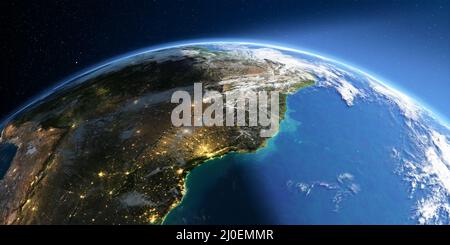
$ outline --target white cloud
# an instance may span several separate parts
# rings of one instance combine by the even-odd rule
[[[392,88],[382,84],[379,82],[369,78],[369,84],[373,90],[380,94],[393,103],[395,103],[400,109],[405,117],[409,119],[415,120],[419,119],[420,114],[424,109],[420,106],[408,96]]]
[[[250,49],[241,47],[233,50],[238,55],[242,55],[261,60],[270,60],[276,64],[280,64],[280,71],[286,74],[290,74],[294,72],[298,74],[302,74],[305,79],[317,81],[318,85],[329,87],[334,87],[348,106],[352,106],[354,99],[358,96],[364,96],[364,92],[353,86],[351,82],[343,78],[347,76],[351,78],[351,74],[330,64],[324,62],[322,63],[313,62],[290,56],[283,53],[277,50],[269,48],[264,48]]]

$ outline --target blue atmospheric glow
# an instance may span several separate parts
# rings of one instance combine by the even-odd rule
[[[38,95],[29,100],[25,105],[1,121],[0,125],[0,129],[5,126],[7,122],[26,109],[36,103],[44,99],[51,94],[61,88],[73,81],[112,64],[132,57],[137,55],[173,48],[195,45],[222,44],[237,44],[261,46],[308,55],[339,64],[347,68],[360,73],[373,79],[394,90],[398,91],[412,99],[443,125],[449,127],[449,120],[430,106],[415,96],[410,93],[406,92],[404,88],[401,88],[397,85],[393,85],[393,83],[372,74],[357,66],[328,55],[324,55],[319,52],[287,45],[272,41],[270,42],[253,39],[225,38],[213,38],[209,39],[200,39],[174,42],[158,45],[137,50],[121,55],[114,57],[82,70],[74,75],[66,78],[59,82],[53,87]]]

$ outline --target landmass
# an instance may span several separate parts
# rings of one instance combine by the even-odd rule
[[[280,92],[280,116],[282,120],[286,109],[286,95],[313,84],[316,78],[310,74],[292,69],[286,69],[286,65],[270,59],[263,59],[228,50],[214,49],[199,46],[167,49],[137,56],[106,67],[59,90],[28,108],[6,124],[1,135],[0,144],[13,144],[18,148],[6,173],[0,181],[0,224],[160,224],[169,211],[178,205],[185,192],[185,177],[191,170],[206,160],[224,155],[231,151],[253,151],[263,146],[267,139],[260,136],[261,127],[173,127],[171,121],[171,111],[177,105],[170,102],[172,93],[180,89],[191,91],[195,82],[202,82],[205,89],[226,92],[250,89],[254,91],[267,90],[276,90]]]

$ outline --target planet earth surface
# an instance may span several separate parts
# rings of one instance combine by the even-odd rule
[[[341,63],[307,52],[269,45],[233,42],[211,42],[207,43],[190,43],[143,51],[108,62],[58,85],[9,117],[1,124],[0,153],[0,224],[446,224],[450,223],[450,131],[447,123],[440,119],[429,109],[402,92],[368,74]],[[220,126],[174,127],[171,121],[171,113],[177,104],[171,102],[172,93],[179,90],[193,92],[194,83],[202,83],[205,90],[215,90],[221,93],[236,93],[244,91],[280,91],[280,124],[276,134],[268,138],[260,137],[261,126]]]

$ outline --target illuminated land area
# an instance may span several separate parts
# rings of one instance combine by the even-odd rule
[[[24,111],[4,127],[0,142],[13,144],[19,148],[7,172],[0,183],[0,224],[160,224],[169,211],[177,205],[183,196],[185,176],[192,168],[208,159],[223,155],[230,151],[252,151],[262,146],[266,139],[260,137],[260,127],[173,127],[170,119],[171,111],[177,105],[170,103],[171,94],[178,89],[192,91],[194,82],[202,82],[205,88],[222,92],[249,90],[275,90],[280,92],[280,117],[284,115],[286,94],[313,84],[316,77],[302,70],[292,69],[287,65],[271,59],[266,50],[261,51],[265,58],[231,50],[189,46],[164,50],[138,55],[113,64],[80,78]]]

